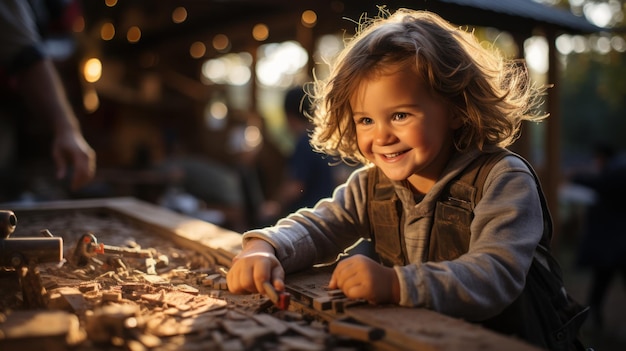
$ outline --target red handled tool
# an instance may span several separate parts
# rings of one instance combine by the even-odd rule
[[[276,291],[272,284],[266,281],[263,285],[265,292],[268,297],[274,304],[278,308],[282,310],[287,310],[290,303],[290,299],[291,295],[287,292],[283,291]]]

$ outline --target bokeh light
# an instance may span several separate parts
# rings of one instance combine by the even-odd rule
[[[96,58],[89,58],[85,63],[83,68],[83,72],[84,78],[87,82],[92,83],[96,82],[100,79],[102,72],[102,65],[100,60]]]
[[[128,42],[133,43],[135,43],[139,41],[141,37],[141,32],[140,28],[136,26],[131,26],[127,32],[127,38]]]
[[[258,24],[253,27],[252,34],[253,38],[258,41],[266,41],[269,36],[269,28],[264,24]]]
[[[107,41],[113,39],[115,35],[115,29],[114,25],[110,22],[105,22],[101,27],[100,31],[100,35],[101,39]]]
[[[314,11],[310,10],[307,10],[302,13],[301,18],[301,22],[305,27],[310,28],[314,27],[316,25],[317,21],[317,15]]]
[[[180,23],[184,22],[187,18],[187,11],[185,7],[178,7],[173,10],[172,15],[172,21],[177,24]]]
[[[195,42],[191,44],[189,52],[191,57],[196,58],[200,58],[204,56],[206,52],[206,48],[205,44],[199,41]]]
[[[285,87],[292,85],[294,82],[294,77],[308,63],[308,55],[306,51],[298,42],[292,41],[288,41],[281,43],[275,43],[263,45],[259,49],[259,57],[256,68],[256,73],[259,83],[266,86]]]
[[[252,56],[248,53],[243,52],[238,54],[232,53],[214,59],[208,60],[202,65],[202,81],[206,84],[226,84],[238,86],[245,85],[250,81],[252,73],[251,72]]]

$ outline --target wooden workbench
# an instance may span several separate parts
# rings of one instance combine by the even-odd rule
[[[329,301],[326,288],[332,267],[322,269],[317,269],[288,276],[286,280],[287,288],[292,294],[292,303],[289,310],[308,315],[330,325],[335,321],[348,320],[352,323],[383,332],[376,339],[369,340],[367,349],[380,350],[472,351],[477,350],[497,350],[532,351],[538,349],[528,344],[511,337],[501,335],[476,325],[428,310],[403,308],[395,306],[374,306],[363,303],[354,304],[335,301]],[[232,259],[240,250],[241,235],[206,222],[188,217],[133,198],[113,198],[105,199],[61,201],[23,205],[11,205],[9,209],[14,211],[19,219],[34,213],[58,213],[61,217],[64,211],[109,211],[131,219],[153,233],[171,241],[176,245],[201,252],[213,258],[216,264],[229,267]],[[330,302],[325,305],[319,301]]]

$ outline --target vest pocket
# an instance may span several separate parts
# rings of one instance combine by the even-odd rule
[[[434,225],[429,244],[429,260],[436,261],[445,261],[457,258],[468,251],[470,236],[469,230],[472,218],[472,211],[446,202],[438,202],[435,212]]]

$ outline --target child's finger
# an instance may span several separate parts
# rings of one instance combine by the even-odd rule
[[[286,290],[285,289],[284,278],[285,272],[284,274],[284,270],[280,264],[277,264],[272,270],[272,275],[271,273],[272,280],[272,284],[274,288],[280,291]]]
[[[331,289],[338,289],[338,285],[336,275],[336,269],[335,269],[332,274],[330,280],[328,284],[328,288]]]

